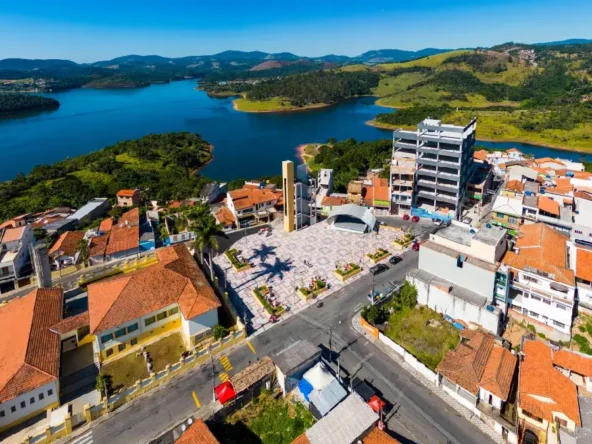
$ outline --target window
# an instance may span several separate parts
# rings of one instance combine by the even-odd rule
[[[456,264],[458,268],[463,268],[464,258],[465,260],[464,255],[460,254],[457,258],[457,264]]]
[[[496,217],[501,219],[505,218],[505,214],[501,213],[497,212],[499,213],[496,213]]]
[[[115,332],[115,337],[118,338],[122,336],[126,335],[126,328],[125,327],[121,329],[120,329]]]
[[[567,326],[564,324],[554,320],[553,323],[556,326],[561,328],[565,328]]]
[[[583,234],[582,231],[578,230],[574,230],[576,234],[581,234],[579,235]]]
[[[551,305],[551,301],[548,299],[544,298],[542,299],[543,303],[544,303],[548,305]]]
[[[511,224],[517,224],[518,222],[518,220],[516,218],[510,217],[509,216],[508,221]]]
[[[40,401],[43,400],[45,395],[43,394],[45,393],[40,393],[39,395],[39,399]]]
[[[50,388],[47,392],[48,396],[52,396],[53,394],[53,390],[51,389]]]
[[[138,341],[137,342],[137,338],[135,338],[130,341],[130,345],[133,346],[137,345]]]
[[[0,418],[1,418],[5,417],[5,413],[3,409],[1,412],[0,410]]]
[[[126,347],[125,343],[120,344],[118,346],[118,350],[119,352],[124,351]]]
[[[556,307],[559,309],[564,310],[568,310],[568,307],[564,305],[557,303],[556,302]]]
[[[11,406],[11,411],[12,413],[16,412],[16,406]]]
[[[538,279],[535,278],[527,275],[523,275],[521,276],[526,282],[537,283],[539,282]]]
[[[35,403],[35,399],[36,398],[32,397],[30,399],[30,404],[34,404]]]
[[[138,322],[127,327],[127,332],[128,334],[133,332],[137,330],[138,330]]]
[[[109,348],[111,349],[107,349],[106,352],[106,357],[111,357],[109,356],[113,355],[113,348]]]
[[[178,307],[175,307],[169,310],[169,316],[171,316],[178,313],[179,310]]]
[[[165,310],[164,312],[160,312],[162,313],[157,314],[156,319],[159,321],[165,319],[167,317],[167,313]]]
[[[22,409],[23,408],[26,408],[26,403],[25,401],[21,401],[20,405]]]
[[[541,301],[541,298],[539,296],[532,294],[531,297],[532,299],[537,301]]]
[[[101,336],[101,343],[103,344],[108,342],[112,340],[113,339],[113,335],[111,332],[110,334]]]
[[[154,316],[153,316],[149,318],[146,318],[145,321],[145,326],[147,326],[153,324],[156,320]]]

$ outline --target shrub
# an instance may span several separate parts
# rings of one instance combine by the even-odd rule
[[[579,347],[581,352],[585,354],[592,355],[592,349],[590,346],[589,342],[584,336],[577,334],[573,336],[573,340],[577,343]]]
[[[528,324],[526,328],[527,328],[527,330],[535,334],[536,334],[536,329],[534,325],[530,324]]]
[[[111,393],[112,387],[112,376],[107,374],[99,374],[96,378],[96,388],[103,397],[106,393],[108,397]]]
[[[220,325],[216,325],[213,329],[213,334],[214,338],[216,341],[220,340],[225,337],[228,333],[228,329]]]
[[[376,305],[368,305],[363,308],[361,315],[367,322],[373,325],[380,324],[384,323],[387,318],[387,313],[385,309]]]
[[[546,339],[546,335],[543,333],[538,333],[538,336],[543,339]]]
[[[579,331],[582,333],[586,333],[586,329],[583,325],[579,325],[581,326],[578,326]]]

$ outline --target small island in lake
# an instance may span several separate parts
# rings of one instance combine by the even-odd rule
[[[60,104],[57,100],[40,96],[16,93],[0,93],[0,116],[10,115],[24,112],[33,111],[54,110],[59,108]]]

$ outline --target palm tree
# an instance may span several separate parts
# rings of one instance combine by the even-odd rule
[[[90,254],[89,245],[88,241],[86,239],[82,239],[78,242],[77,247],[78,252],[79,250],[81,260],[86,268],[87,266],[88,268],[88,263]]]
[[[201,261],[203,265],[203,254],[206,249],[209,253],[209,258],[210,276],[213,282],[214,277],[213,268],[213,259],[214,255],[219,249],[218,237],[228,238],[223,229],[217,222],[214,216],[209,212],[205,214],[202,214],[199,220],[192,224],[192,231],[194,231],[196,236],[193,245],[195,249],[200,251]]]

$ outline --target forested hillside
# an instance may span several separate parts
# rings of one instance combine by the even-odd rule
[[[47,110],[57,109],[60,105],[58,101],[54,99],[38,96],[26,94],[10,93],[0,93],[0,115],[9,114],[26,111]]]
[[[39,211],[52,207],[63,205],[77,208],[93,197],[114,196],[121,188],[135,188],[148,189],[147,193],[150,199],[157,199],[163,202],[172,199],[182,199],[197,195],[208,180],[194,173],[212,158],[210,145],[197,134],[183,132],[157,135],[149,135],[137,140],[125,141],[92,153],[48,165],[37,166],[27,175],[17,175],[13,181],[0,183],[0,221],[26,212]]]

